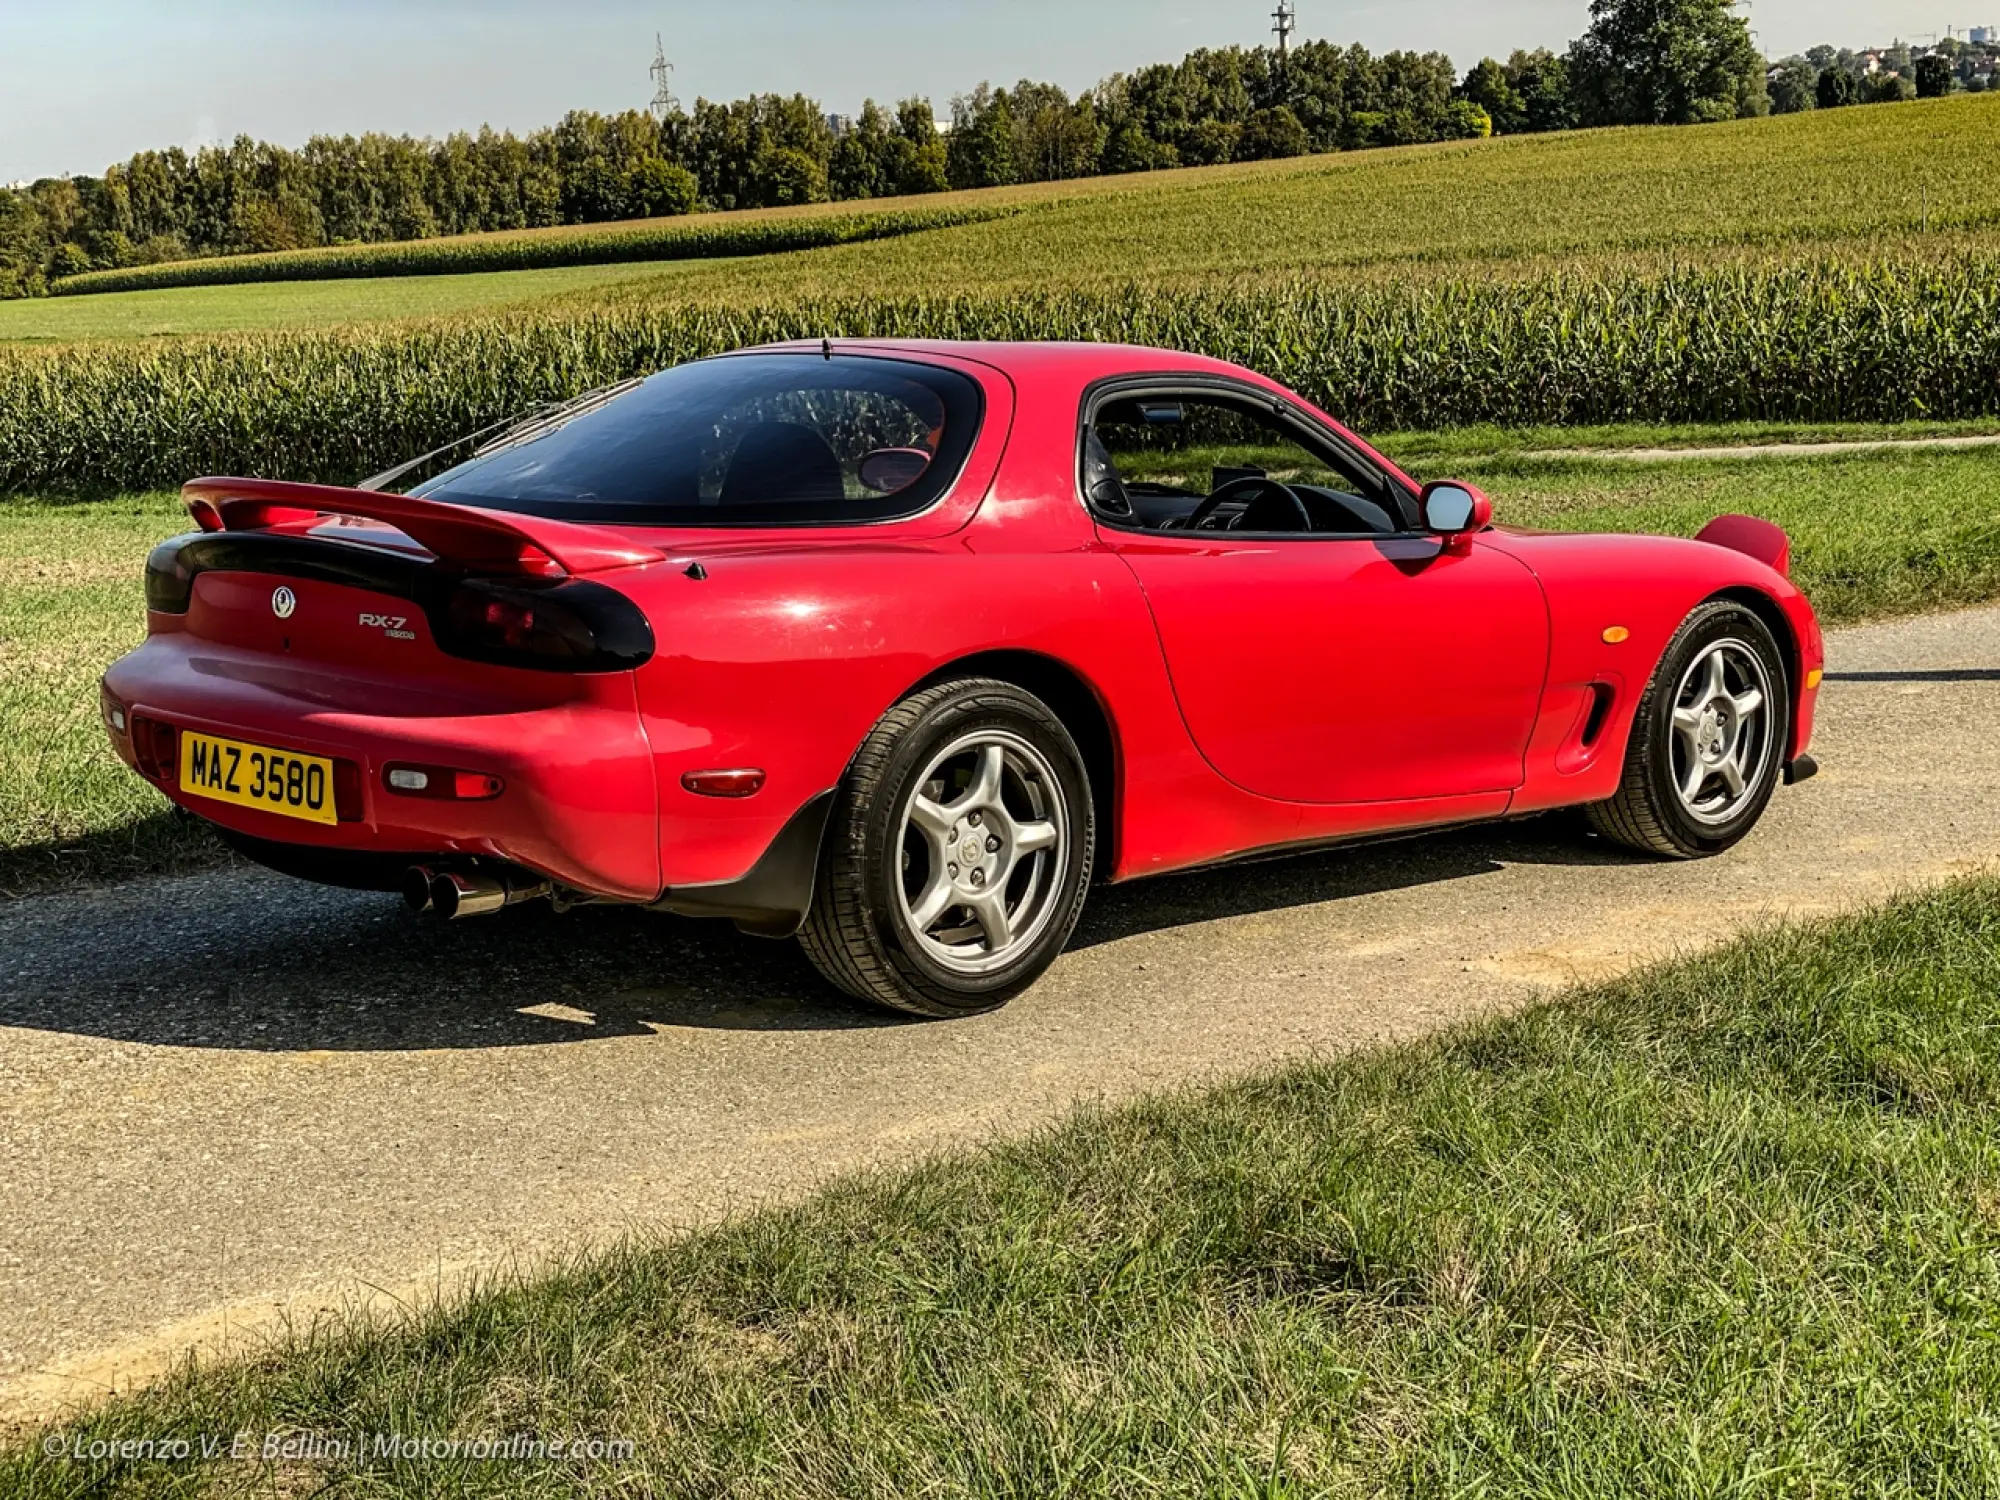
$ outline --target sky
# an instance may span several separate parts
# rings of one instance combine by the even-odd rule
[[[197,145],[242,134],[296,146],[312,134],[376,131],[433,136],[486,124],[519,132],[552,123],[571,107],[610,111],[649,103],[654,33],[664,34],[680,98],[732,99],[753,92],[807,92],[834,112],[852,113],[866,96],[886,102],[917,92],[940,105],[985,79],[1001,85],[1026,76],[1081,90],[1113,72],[1180,56],[1196,47],[1267,41],[1272,0],[612,0],[0,0],[0,183],[66,173],[93,174],[141,149]],[[1562,48],[1587,25],[1587,0],[1364,0],[1297,0],[1300,37],[1449,53],[1461,68],[1518,46]],[[1822,42],[1856,47],[2000,20],[2000,0],[1755,0],[1750,14],[1765,52],[1776,56]]]

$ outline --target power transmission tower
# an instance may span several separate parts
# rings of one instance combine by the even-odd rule
[[[670,80],[674,70],[664,51],[663,40],[660,34],[656,32],[656,57],[649,71],[656,83],[656,89],[651,108],[656,118],[662,121],[679,110],[679,102],[672,92]]]

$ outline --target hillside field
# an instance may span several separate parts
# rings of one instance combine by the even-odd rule
[[[1001,219],[858,244],[709,261],[575,267],[471,277],[433,276],[98,294],[0,304],[0,339],[53,341],[335,324],[555,300],[572,305],[630,298],[743,305],[836,296],[1001,295],[1030,290],[1278,284],[1301,276],[1400,284],[1462,277],[1532,279],[1558,271],[1651,271],[1692,260],[1945,255],[2000,246],[2000,97],[1982,95],[1701,126],[1591,131],[1363,152],[875,203],[868,211],[1013,205],[1024,211]],[[482,265],[476,241],[427,243],[423,253],[457,254],[469,268]],[[606,225],[540,234],[605,234]]]

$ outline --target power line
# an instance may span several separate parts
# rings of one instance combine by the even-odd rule
[[[674,70],[673,65],[665,55],[662,36],[656,32],[656,57],[649,71],[656,83],[656,89],[651,108],[656,118],[663,120],[679,110],[679,103],[671,89],[671,76]]]

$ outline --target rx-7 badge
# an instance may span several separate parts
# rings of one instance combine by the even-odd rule
[[[407,629],[408,617],[363,613],[358,616],[361,627],[380,629],[389,639],[406,640],[416,640],[415,633]]]

